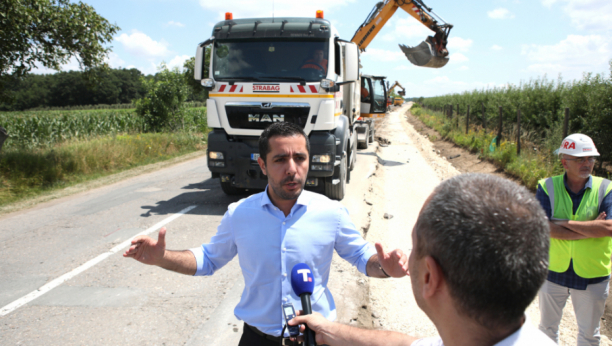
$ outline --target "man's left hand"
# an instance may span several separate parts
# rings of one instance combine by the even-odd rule
[[[406,254],[404,254],[402,250],[396,249],[386,253],[384,252],[382,244],[377,242],[375,245],[379,262],[381,266],[388,275],[392,277],[399,278],[404,276],[409,275],[408,268],[408,259]]]

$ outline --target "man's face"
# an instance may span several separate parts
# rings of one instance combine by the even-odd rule
[[[284,200],[294,200],[298,198],[304,187],[308,171],[309,159],[305,138],[300,135],[286,137],[274,136],[269,139],[270,152],[266,156],[266,162],[260,157],[258,162],[262,170],[268,177],[268,184],[271,189],[268,190],[272,197]]]
[[[569,155],[563,155],[562,164],[566,171],[569,178],[579,179],[577,178],[586,179],[593,173],[594,164],[593,157],[576,157]]]
[[[324,54],[323,50],[316,50],[313,57],[314,61],[318,63],[322,62],[324,58]]]

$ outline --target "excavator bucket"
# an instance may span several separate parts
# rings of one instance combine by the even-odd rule
[[[428,39],[422,42],[417,46],[413,47],[409,47],[404,45],[399,45],[401,49],[411,63],[417,66],[423,67],[440,68],[446,65],[449,61],[448,54],[445,56],[439,55],[434,46],[430,41],[430,37]]]

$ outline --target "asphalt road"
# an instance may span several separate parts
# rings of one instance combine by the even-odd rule
[[[164,223],[168,230],[166,240],[168,249],[184,249],[197,247],[211,238],[229,204],[241,198],[223,195],[217,179],[211,179],[203,156],[155,172],[128,179],[114,184],[45,203],[33,208],[0,216],[0,345],[111,345],[126,344],[149,345],[236,345],[242,332],[242,323],[233,316],[233,309],[238,301],[244,284],[236,258],[211,277],[189,277],[142,264],[122,257],[131,237],[144,232],[156,237],[158,230]],[[367,299],[361,274],[335,256],[329,288],[335,296],[340,321],[360,324],[362,300]],[[369,205],[364,202],[364,193],[371,186],[377,159],[372,146],[365,150],[360,150],[344,202],[358,227],[367,230]]]

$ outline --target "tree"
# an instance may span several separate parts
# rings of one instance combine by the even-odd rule
[[[68,0],[1,0],[0,5],[0,57],[0,100],[7,100],[9,96],[4,85],[12,80],[21,78],[39,63],[45,67],[58,70],[73,57],[77,59],[81,68],[88,72],[95,67],[106,66],[104,60],[111,48],[103,46],[112,40],[113,35],[119,30],[118,26],[111,24],[105,19],[96,13],[93,7],[83,3],[72,3]],[[90,79],[96,78],[94,74],[87,74]]]
[[[177,67],[170,71],[163,62],[160,67],[160,72],[156,75],[154,79],[142,78],[142,82],[147,92],[144,97],[136,101],[136,112],[144,118],[150,130],[156,132],[165,129],[174,130],[181,126],[186,108],[184,104],[187,98],[189,92],[189,88],[185,82],[184,76]]]

